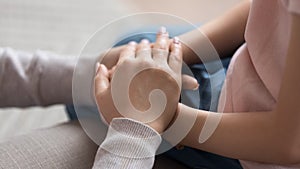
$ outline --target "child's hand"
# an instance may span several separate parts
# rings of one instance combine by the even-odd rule
[[[156,43],[151,48],[151,44],[146,40],[144,40],[139,44],[129,43],[121,53],[113,76],[111,76],[112,73],[103,65],[98,66],[95,81],[95,94],[97,105],[104,119],[108,124],[114,117],[123,117],[123,115],[127,113],[126,117],[141,121],[146,123],[160,133],[165,130],[174,117],[177,108],[181,86],[182,51],[180,42],[176,38],[170,43],[168,33],[162,30],[158,35]],[[157,100],[151,100],[152,106],[149,101],[149,95],[156,89],[161,90],[164,94],[164,98],[156,94]],[[147,120],[149,116],[153,117],[152,113],[156,114],[161,112],[148,112],[147,114],[143,114],[149,109],[159,111],[163,107],[161,115],[150,121]],[[131,106],[141,112],[141,114],[136,115],[131,109]],[[126,87],[126,80],[130,80],[129,83],[128,90]],[[118,95],[116,100],[114,91],[118,91],[119,97]],[[122,101],[117,103],[113,101],[120,100],[120,97]],[[120,105],[118,104],[121,104],[122,109],[115,107]],[[123,90],[127,96],[122,95]],[[148,69],[141,70],[146,67]],[[165,106],[163,102],[165,98]]]

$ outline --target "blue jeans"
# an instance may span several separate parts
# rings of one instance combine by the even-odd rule
[[[242,169],[242,168],[238,160],[225,157],[211,153],[188,147],[183,148],[185,149],[179,150],[173,148],[161,155],[169,156],[168,157],[179,162],[187,167],[197,169]],[[211,96],[211,91],[210,78],[214,78],[214,75],[208,74],[203,64],[197,64],[190,67],[195,77],[200,85],[199,88],[200,100],[199,109],[204,110],[209,110],[211,101],[212,97]],[[117,43],[115,46],[123,45],[129,43],[130,41],[134,41],[138,42],[145,38],[152,42],[154,42],[156,38],[154,34],[139,34],[125,39]],[[76,114],[72,105],[68,105],[66,108],[69,116],[71,120],[77,119]],[[222,63],[225,69],[227,69],[231,58],[222,59]],[[174,28],[179,35],[190,30],[183,28]],[[222,80],[217,86],[214,86],[214,90],[216,90],[220,93],[223,84]],[[218,102],[218,98],[214,98],[217,99],[212,102]]]

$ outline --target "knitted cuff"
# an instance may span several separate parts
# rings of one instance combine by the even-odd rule
[[[134,120],[126,118],[115,118],[111,121],[106,138],[100,146],[102,148],[109,152],[119,156],[130,158],[145,158],[154,157],[155,153],[159,146],[161,142],[161,136],[155,130],[148,126],[144,124]]]

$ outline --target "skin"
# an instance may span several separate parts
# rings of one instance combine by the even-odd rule
[[[183,60],[186,64],[192,64],[204,62],[216,59],[210,57],[205,53],[203,53],[203,56],[207,56],[201,61],[195,54],[188,46],[197,46],[199,49],[199,44],[206,43],[207,40],[209,40],[217,51],[220,57],[221,58],[230,57],[235,51],[244,41],[244,34],[249,12],[251,1],[249,0],[245,0],[227,12],[223,15],[215,19],[200,27],[199,29],[208,39],[203,37],[199,38],[195,38],[199,34],[199,30],[192,31],[181,35],[178,37],[188,45],[182,44]],[[118,61],[121,52],[124,48],[124,45],[119,47],[113,48],[106,52],[101,63],[105,65],[109,69],[114,67]],[[182,75],[182,87],[188,89],[197,89],[199,85],[195,79],[186,75]]]
[[[160,117],[159,117],[153,121],[145,123],[161,134],[166,129],[175,116],[181,89],[181,77],[182,55],[181,43],[170,43],[168,33],[158,33],[156,42],[151,48],[151,44],[148,41],[144,40],[138,45],[131,43],[125,47],[121,53],[117,64],[117,68],[111,72],[110,73],[104,65],[100,65],[97,70],[95,78],[95,96],[98,107],[105,121],[109,124],[113,118],[122,117],[122,116],[117,110],[112,100],[111,87],[111,80],[114,76],[112,75],[118,71],[123,73],[123,77],[128,75],[131,70],[135,70],[140,65],[149,65],[154,68],[144,70],[137,74],[130,83],[129,90],[129,97],[131,102],[135,108],[143,112],[147,110],[150,106],[148,99],[149,93],[154,89],[160,89],[165,93],[167,100],[167,105]],[[123,88],[122,85],[117,87]],[[158,53],[154,51],[158,49]]]
[[[245,0],[221,16],[215,19],[198,28],[206,36],[216,49],[219,54],[221,58],[230,57],[236,50],[244,41],[244,36],[245,30],[250,8],[251,2],[250,0]],[[109,50],[109,52],[104,54],[105,56],[102,62],[108,69],[112,68],[117,63],[120,52],[125,46],[121,46]],[[188,32],[179,36],[179,40],[180,39],[185,42],[190,46],[197,45],[197,48],[205,39],[199,39],[195,38],[199,33],[199,31],[194,31]],[[188,64],[200,63],[202,62],[189,47],[182,43],[183,61]],[[207,57],[205,61],[213,60],[215,58],[211,58]]]
[[[245,160],[286,165],[300,163],[300,106],[298,101],[300,96],[299,90],[300,82],[300,77],[298,76],[300,60],[298,50],[300,43],[300,37],[299,33],[300,27],[300,17],[296,15],[290,14],[292,22],[291,31],[292,32],[286,61],[286,66],[278,101],[277,106],[273,111],[259,112],[227,113],[222,115],[222,118],[214,134],[205,142],[201,144],[198,141],[199,135],[209,112],[186,107],[180,103],[178,108],[185,111],[187,117],[191,112],[197,114],[197,119],[192,129],[184,139],[181,144],[225,156]],[[244,34],[251,2],[249,1],[243,1],[242,3],[225,14],[200,28],[216,48],[219,54],[224,57],[231,53],[244,42]],[[184,55],[183,60],[187,63],[191,64],[200,62],[191,50],[185,46],[181,47]],[[192,44],[201,43],[201,39],[193,39],[193,31],[179,37]],[[211,60],[211,58],[207,58],[205,61]]]
[[[194,46],[197,48],[201,48],[203,43],[207,43],[207,40],[209,40],[217,51],[221,59],[222,58],[231,57],[234,52],[245,42],[244,35],[250,8],[251,1],[245,0],[233,8],[217,18],[213,20],[202,26],[197,30],[192,31],[179,36],[180,39],[189,45],[187,46],[183,44],[183,58],[184,62],[188,64],[192,64],[210,61],[216,59],[205,53],[201,54],[205,56],[202,61],[195,54],[188,46]],[[199,37],[199,30],[207,37]],[[200,51],[206,51],[204,46],[204,49],[200,49]]]
[[[299,121],[300,117],[300,106],[298,101],[300,96],[299,89],[300,84],[299,69],[300,58],[298,53],[298,49],[300,44],[300,36],[299,32],[300,28],[300,16],[290,14],[292,20],[291,31],[292,32],[286,61],[286,66],[278,101],[277,106],[273,111],[262,112],[224,113],[218,127],[212,136],[203,144],[199,144],[198,139],[205,120],[209,112],[193,109],[188,110],[197,113],[197,121],[187,136],[182,142],[181,144],[233,158],[269,163],[284,164],[286,165],[300,163],[300,125]]]

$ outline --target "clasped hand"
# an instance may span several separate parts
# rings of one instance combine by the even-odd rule
[[[124,117],[124,114],[128,114],[133,113],[131,107],[133,107],[137,110],[144,113],[152,106],[164,107],[162,111],[157,118],[150,121],[143,121],[141,118],[146,117],[150,114],[145,114],[134,116],[126,117],[143,122],[150,126],[158,132],[161,133],[167,128],[176,116],[182,81],[181,71],[182,65],[182,46],[178,38],[171,39],[170,41],[168,33],[165,29],[161,29],[158,33],[156,42],[154,44],[150,44],[148,40],[142,40],[139,44],[132,42],[125,46],[121,52],[116,66],[108,70],[105,65],[97,63],[97,68],[95,78],[95,97],[99,112],[101,112],[101,116],[104,121],[109,124],[113,118],[120,117]],[[157,105],[150,105],[152,104],[149,100],[149,94],[156,89],[164,93],[158,98],[152,101]],[[194,79],[185,76],[184,79],[192,83],[196,83]],[[116,96],[115,91],[119,91],[120,96]],[[158,105],[163,103],[163,101],[159,102],[161,99],[165,101],[165,105]],[[121,105],[122,109],[115,107]],[[118,104],[114,101],[119,100]],[[126,81],[128,81],[128,86],[126,85]],[[152,113],[160,113],[158,112],[149,112]],[[163,96],[165,98],[159,98]],[[113,99],[117,97],[118,99]]]

